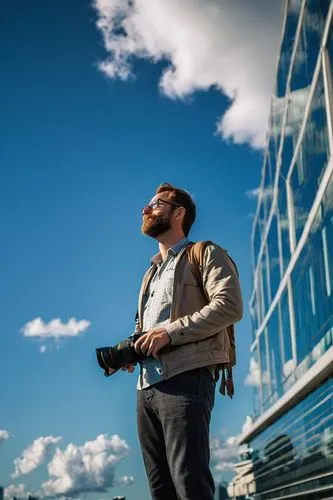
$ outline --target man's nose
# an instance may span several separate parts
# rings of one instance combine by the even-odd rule
[[[146,205],[142,210],[142,214],[144,215],[151,212],[152,210],[152,208],[148,205]]]

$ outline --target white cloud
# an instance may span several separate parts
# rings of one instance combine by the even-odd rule
[[[45,345],[41,345],[40,349],[38,350],[42,353],[46,352],[47,349]]]
[[[118,480],[116,481],[117,485],[126,485],[126,486],[134,484],[134,480],[135,481],[133,476],[123,476]]]
[[[185,98],[195,92],[215,88],[230,99],[230,106],[225,114],[216,123],[217,132],[225,139],[230,139],[237,143],[249,142],[254,148],[263,147],[270,104],[270,99],[274,86],[274,79],[284,0],[269,2],[265,0],[234,0],[230,2],[226,0],[160,0],[93,0],[97,15],[97,25],[102,34],[108,58],[100,64],[100,68],[108,77],[126,80],[132,77],[132,63],[135,58],[147,59],[153,62],[162,61],[167,63],[159,82],[161,92],[171,98]]]
[[[43,339],[51,339],[56,340],[67,337],[75,337],[86,331],[90,325],[90,321],[84,320],[77,321],[74,317],[69,319],[68,323],[64,323],[58,318],[53,319],[48,323],[46,323],[39,317],[25,324],[21,331],[25,337],[33,337]]]
[[[260,200],[269,199],[273,197],[273,193],[274,193],[273,187],[269,187],[265,188],[258,187],[251,190],[246,191],[246,196],[251,199],[257,199],[259,198]]]
[[[225,440],[219,437],[212,438],[210,443],[211,463],[212,467],[218,472],[221,472],[233,470],[235,463],[239,462],[240,457],[240,453],[246,449],[246,445],[238,445],[242,434],[248,430],[252,424],[252,420],[251,417],[247,416],[245,422],[242,427],[242,432],[238,435],[229,437]]]
[[[261,377],[259,365],[257,361],[252,357],[251,356],[250,361],[249,372],[245,379],[244,383],[245,385],[254,386],[259,386],[261,381]]]
[[[49,453],[54,445],[58,443],[61,439],[61,437],[46,436],[48,437],[41,437],[35,440],[30,446],[25,449],[20,457],[15,459],[14,462],[15,470],[12,476],[14,478],[31,473],[35,469],[45,462]]]
[[[0,444],[9,439],[10,436],[8,431],[1,429],[0,430]]]
[[[81,493],[88,492],[105,492],[109,488],[118,484],[133,484],[134,478],[130,476],[123,476],[118,482],[115,478],[115,467],[117,463],[128,455],[129,448],[126,442],[117,435],[109,437],[105,434],[97,436],[95,440],[86,442],[83,446],[78,446],[74,444],[70,443],[64,451],[57,447],[54,457],[48,465],[48,470],[50,478],[42,484],[42,491],[45,496],[76,496]]]
[[[11,499],[14,497],[18,497],[21,499],[27,499],[30,493],[26,491],[25,490],[25,486],[24,484],[20,484],[16,485],[13,484],[4,489],[4,495],[5,499]]]

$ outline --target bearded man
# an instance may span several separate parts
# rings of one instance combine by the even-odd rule
[[[241,319],[243,307],[237,271],[223,249],[214,244],[209,244],[205,249],[203,266],[201,270],[205,296],[199,286],[187,256],[186,248],[190,243],[187,237],[196,216],[196,206],[187,192],[166,182],[157,188],[155,195],[143,209],[142,233],[157,240],[160,250],[151,260],[151,265],[144,277],[138,301],[137,331],[142,333],[134,345],[136,352],[147,356],[140,363],[140,372],[137,385],[137,419],[139,439],[151,493],[153,500],[213,500],[215,487],[210,469],[209,430],[211,414],[214,403],[217,368],[222,363],[228,362],[230,344],[226,328]],[[129,365],[126,369],[131,373],[135,366]]]

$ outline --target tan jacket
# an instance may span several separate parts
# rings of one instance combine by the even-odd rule
[[[234,267],[224,250],[215,244],[209,244],[205,251],[204,257],[203,282],[207,295],[210,299],[209,304],[202,293],[192,272],[191,267],[185,254],[185,247],[180,251],[176,259],[174,275],[173,296],[171,310],[171,323],[166,328],[171,339],[171,344],[159,354],[163,370],[163,378],[167,379],[179,373],[196,368],[215,365],[229,362],[229,339],[226,331],[226,327],[242,319],[243,309],[241,292],[238,278]],[[149,282],[155,271],[155,265],[151,266],[144,276],[139,296],[138,308],[139,330],[141,330],[143,310],[143,297]]]

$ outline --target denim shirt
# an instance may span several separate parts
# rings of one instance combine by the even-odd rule
[[[154,328],[160,328],[165,326],[170,323],[170,316],[172,300],[175,262],[177,255],[188,243],[188,239],[184,238],[168,250],[166,259],[163,262],[160,253],[156,254],[151,260],[158,267],[148,286],[144,299],[143,322],[143,331],[146,332]],[[163,375],[162,366],[160,362],[152,357],[149,357],[140,362],[140,373],[137,385],[137,389],[144,389],[163,380]]]

